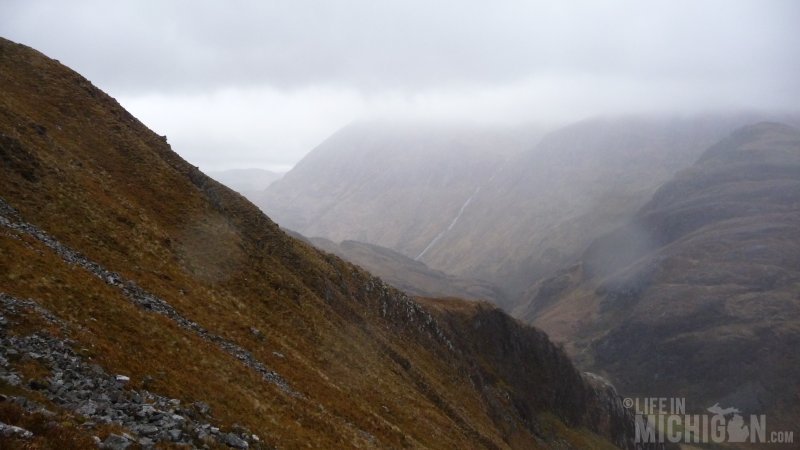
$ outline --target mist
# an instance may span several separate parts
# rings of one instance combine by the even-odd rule
[[[156,132],[167,135],[175,151],[205,170],[252,167],[285,171],[319,143],[349,122],[368,119],[461,122],[504,125],[525,123],[558,124],[604,114],[746,110],[793,110],[800,99],[800,30],[800,4],[793,1],[726,1],[592,2],[430,2],[306,1],[276,2],[171,2],[31,1],[13,0],[0,3],[0,35],[44,52],[88,77]]]

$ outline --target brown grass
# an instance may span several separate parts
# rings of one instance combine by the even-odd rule
[[[33,433],[35,438],[28,440],[0,437],[0,448],[12,450],[83,450],[95,447],[94,441],[86,431],[78,428],[77,424],[62,415],[53,417],[49,417],[39,413],[28,413],[18,405],[7,402],[0,402],[0,422],[21,427]]]
[[[134,307],[121,293],[83,270],[66,264],[42,244],[11,232],[0,233],[0,291],[24,298],[32,298],[72,325],[72,335],[89,356],[110,372],[129,375],[135,387],[152,377],[148,389],[187,402],[206,401],[223,428],[240,424],[260,435],[267,445],[285,447],[414,447],[447,448],[508,447],[503,431],[486,411],[485,397],[456,366],[467,364],[413,325],[381,317],[379,292],[365,292],[368,274],[284,235],[278,227],[240,196],[210,180],[171,151],[168,145],[82,77],[26,48],[0,40],[0,181],[0,196],[20,211],[21,215],[61,241],[167,301],[183,315],[251,351],[261,361],[278,371],[302,396],[292,398],[225,353],[163,317]]]

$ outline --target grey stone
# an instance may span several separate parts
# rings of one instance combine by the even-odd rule
[[[196,410],[201,414],[203,415],[207,415],[210,411],[210,407],[207,403],[201,402],[195,402],[193,405]]]
[[[87,390],[79,390],[74,392],[79,399],[89,399],[91,396],[91,391]]]
[[[12,425],[10,425],[0,422],[0,436],[7,437],[13,437],[23,439],[29,439],[33,437],[33,433],[23,428]]]
[[[110,434],[103,442],[101,448],[108,450],[125,450],[131,446],[131,441],[125,437],[114,434]]]
[[[95,414],[97,410],[97,405],[91,400],[86,402],[80,406],[75,410],[79,414],[86,416],[91,416]]]
[[[138,412],[135,414],[139,417],[147,417],[153,415],[156,411],[154,407],[150,405],[146,404],[142,405]]]
[[[239,449],[249,449],[249,444],[234,433],[226,433],[221,436],[223,443],[231,447]]]
[[[133,431],[135,431],[139,434],[147,435],[147,436],[156,434],[159,432],[159,428],[157,426],[151,425],[140,425],[133,427]]]
[[[13,373],[6,375],[0,375],[0,380],[11,386],[18,386],[21,384],[21,380],[19,376]]]

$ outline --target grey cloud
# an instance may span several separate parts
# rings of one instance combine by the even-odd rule
[[[329,1],[239,2],[175,1],[114,2],[100,1],[56,2],[11,0],[4,3],[0,25],[5,33],[57,55],[116,90],[127,92],[184,89],[206,89],[233,84],[268,84],[284,88],[323,83],[367,89],[417,89],[453,83],[505,83],[546,71],[604,73],[622,73],[641,78],[719,79],[730,78],[785,83],[798,72],[797,56],[800,44],[796,25],[800,19],[800,6],[793,1],[545,2],[507,1],[490,2],[368,1]]]
[[[280,1],[199,1],[5,0],[0,3],[0,35],[30,45],[74,68],[111,93],[155,130],[168,134],[179,152],[191,160],[219,167],[221,159],[209,146],[227,132],[242,150],[228,150],[231,165],[290,165],[333,130],[353,120],[376,115],[497,122],[578,119],[591,114],[663,110],[739,108],[796,109],[800,99],[800,3],[792,0],[620,1],[448,1],[302,0]]]

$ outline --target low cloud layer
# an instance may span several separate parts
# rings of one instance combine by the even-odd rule
[[[373,117],[498,123],[557,122],[606,113],[740,109],[795,109],[800,99],[800,30],[800,3],[790,0],[742,1],[495,2],[337,1],[204,2],[200,1],[58,1],[6,0],[0,4],[0,35],[38,49],[77,70],[111,94],[158,133],[167,134],[176,151],[205,170],[239,167],[288,168],[330,133],[353,120]]]

